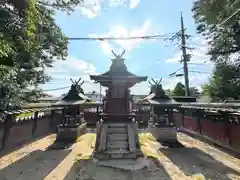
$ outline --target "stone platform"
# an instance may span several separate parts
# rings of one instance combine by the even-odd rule
[[[138,157],[142,157],[143,155],[140,148],[139,140],[137,132],[137,123],[133,122],[123,123],[115,123],[103,122],[97,124],[97,136],[95,149],[94,153],[94,157],[100,160],[122,159],[137,159]]]
[[[100,161],[96,159],[94,159],[95,163],[98,165],[108,167],[123,169],[124,170],[137,171],[149,166],[150,163],[151,165],[151,161],[150,159],[142,158],[139,158],[135,159],[120,159],[122,160],[116,159],[118,160],[114,159],[105,161]]]
[[[60,125],[58,126],[58,130],[56,140],[58,142],[74,142],[83,134],[87,132],[87,123],[85,123],[78,125],[79,124],[73,125],[64,125],[66,126]]]
[[[147,131],[152,133],[152,134],[156,139],[157,141],[162,142],[177,142],[177,130],[175,126],[169,127],[157,127],[152,124],[149,124],[148,127]]]

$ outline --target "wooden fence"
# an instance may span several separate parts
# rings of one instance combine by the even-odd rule
[[[235,122],[231,123],[228,121],[223,122],[221,121],[215,121],[211,119],[203,118],[199,118],[191,116],[187,116],[181,113],[174,113],[174,117],[176,124],[177,128],[184,128],[200,135],[211,139],[217,143],[218,143],[224,146],[228,146],[232,147],[232,148],[240,151],[240,124]]]
[[[231,118],[229,115],[229,120],[225,120],[228,116],[224,120],[218,116],[218,118],[210,118],[208,116],[211,112],[200,113],[200,116],[193,113],[198,108],[187,108],[182,106],[179,111],[174,111],[174,117],[177,128],[183,128],[193,132],[197,133],[202,136],[205,136],[214,140],[222,144],[230,146],[235,149],[240,150],[240,122],[239,124],[240,114],[232,113]],[[8,115],[8,120],[2,124],[0,120],[0,147],[9,147],[21,144],[34,137],[37,137],[45,135],[48,133],[55,133],[57,126],[61,121],[63,117],[61,110],[57,109],[54,110],[45,108],[45,109],[34,110],[34,116],[31,116],[31,118],[19,118],[19,116]],[[96,109],[88,107],[84,109],[84,118],[87,123],[91,125],[95,125],[100,119],[99,114]],[[150,115],[149,111],[143,111],[137,110],[135,119],[141,124],[147,125]],[[233,111],[237,111],[236,109]]]
[[[29,140],[35,137],[40,137],[45,135],[49,133],[56,132],[56,128],[57,126],[60,122],[62,117],[61,112],[60,112],[56,110],[52,111],[48,109],[44,108],[46,109],[41,109],[33,111],[35,116],[31,117],[17,118],[18,117],[16,113],[12,113],[8,114],[0,124],[0,149],[4,149],[9,148],[23,144]],[[40,116],[37,114],[41,113],[41,115]]]

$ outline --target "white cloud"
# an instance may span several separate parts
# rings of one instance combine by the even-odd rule
[[[126,4],[127,0],[108,0],[109,2],[108,1],[109,6],[126,6]]]
[[[79,10],[80,11],[82,15],[87,16],[89,18],[93,18],[97,16],[101,13],[101,1],[99,0],[84,0],[84,4],[82,6],[82,4],[78,6],[76,10]]]
[[[152,24],[150,19],[148,19],[139,27],[134,26],[136,27],[127,28],[121,25],[117,25],[111,28],[110,31],[104,34],[89,34],[89,37],[124,37],[143,36],[147,34],[152,34]],[[110,42],[106,41],[99,41],[104,53],[109,55],[110,54],[112,49],[116,49],[118,45],[121,49],[125,49],[128,52],[142,44],[144,40],[142,39],[137,39],[135,40],[115,40]]]
[[[201,85],[202,84],[208,82],[210,76],[211,75],[206,73],[211,73],[213,68],[213,64],[210,60],[210,56],[207,54],[209,46],[208,47],[207,41],[203,39],[198,37],[199,38],[194,39],[192,43],[193,44],[194,42],[194,50],[190,51],[188,49],[188,52],[191,56],[190,62],[188,63],[189,77],[189,82],[190,86],[200,87]],[[179,51],[173,55],[173,56],[166,60],[166,62],[171,63],[179,63],[182,58],[181,52]],[[180,80],[182,81],[179,81],[184,83],[183,77],[179,77],[181,78],[174,78],[173,82],[171,79],[169,85],[172,86],[171,84],[171,80],[172,84],[176,84],[176,82]]]
[[[113,7],[121,6],[125,7],[129,7],[131,9],[135,8],[140,2],[140,0],[84,0],[84,3],[79,5],[79,6],[75,9],[80,11],[82,15],[86,16],[89,18],[93,18],[101,14],[102,10],[103,9],[107,9]]]
[[[129,7],[131,8],[135,8],[140,2],[140,0],[130,0],[130,4]]]
[[[132,94],[142,95],[146,95],[149,94],[150,90],[150,87],[147,81],[146,82],[142,82],[138,84],[137,84],[130,89]]]
[[[209,45],[208,47],[207,41],[198,37],[194,39],[195,45],[194,50],[193,50],[189,52],[189,49],[188,51],[191,56],[191,63],[202,64],[202,63],[209,64],[213,64],[210,61],[210,57],[211,56],[207,55],[208,49]],[[174,56],[166,60],[166,62],[173,63],[179,63],[181,61],[182,57],[182,53],[179,51],[173,55]],[[196,44],[197,40],[199,42]]]
[[[105,0],[105,3],[108,1],[109,6],[122,6],[127,7],[131,9],[135,8],[140,2],[140,0]]]
[[[92,74],[99,74],[96,70],[95,66],[92,64],[83,60],[81,60],[77,58],[69,56],[66,61],[55,61],[53,64],[53,68],[47,68],[46,71],[47,73],[52,79],[49,83],[42,86],[42,88],[46,90],[59,88],[69,86],[71,85],[70,77],[74,80],[78,80],[81,77],[84,81],[83,87],[86,93],[87,92],[98,91],[99,93],[99,85],[94,83],[95,82],[91,81],[89,75]],[[53,91],[52,91],[46,92],[55,96],[58,96],[64,93],[68,92],[68,88],[59,90]]]
[[[210,76],[210,74],[204,74],[192,73],[190,74],[189,75],[189,86],[191,87],[195,87],[199,89],[201,89],[201,85],[205,83],[209,80]],[[178,82],[182,82],[180,83],[185,84],[183,75],[182,77],[176,77],[167,79],[163,79],[163,88],[166,89],[174,89],[174,88]]]

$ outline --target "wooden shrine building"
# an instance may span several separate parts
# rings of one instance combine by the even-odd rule
[[[130,94],[130,88],[136,84],[147,80],[146,76],[141,77],[133,74],[128,71],[126,66],[122,57],[124,53],[124,51],[121,55],[117,55],[112,51],[115,57],[112,60],[112,64],[109,71],[100,75],[91,75],[90,78],[96,82],[98,82],[103,86],[108,88],[106,94],[106,96],[103,101],[104,106],[103,108],[103,112],[100,116],[101,120],[97,125],[97,135],[95,149],[95,157],[99,159],[124,158],[136,158],[141,155],[140,145],[136,128],[137,128],[136,122],[134,120],[134,115],[132,106],[133,100]]]
[[[82,87],[81,87],[84,82],[83,80],[80,84],[81,78],[78,81],[74,81],[71,79],[72,83],[71,87],[69,91],[66,95],[62,97],[62,99],[58,101],[53,105],[51,106],[63,107],[63,113],[62,111],[63,116],[62,121],[59,125],[58,128],[57,136],[57,140],[62,141],[75,141],[81,134],[84,128],[85,130],[86,128],[86,123],[84,122],[84,118],[83,114],[84,110],[83,107],[85,103],[90,102],[92,100],[85,96]]]
[[[149,128],[157,140],[164,142],[175,142],[177,139],[177,134],[173,112],[175,109],[179,108],[181,104],[177,102],[165,94],[165,91],[163,90],[161,82],[163,80],[155,81],[153,78],[151,83],[150,81],[151,88],[150,95],[141,100],[140,104],[145,105],[150,105],[151,111],[150,115]]]
[[[106,96],[103,101],[104,106],[102,116],[103,120],[113,121],[114,122],[121,121],[125,121],[130,119],[134,116],[133,111],[133,107],[132,103],[133,103],[129,88],[133,87],[136,84],[147,80],[147,76],[138,76],[128,71],[126,66],[124,62],[125,59],[122,58],[124,51],[121,55],[117,55],[113,52],[116,58],[112,59],[112,64],[109,71],[106,72],[100,75],[90,75],[91,80],[98,82],[103,86],[108,88],[106,92]]]

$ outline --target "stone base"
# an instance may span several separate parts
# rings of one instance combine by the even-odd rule
[[[148,131],[152,133],[152,134],[156,139],[157,140],[160,142],[176,142],[177,140],[177,131],[176,127],[155,127],[154,125],[150,124],[149,123],[148,130]]]
[[[123,169],[124,170],[137,171],[149,166],[151,164],[151,160],[143,158],[139,158],[137,159],[133,159],[135,160],[130,159],[128,160],[124,159],[120,160],[111,160],[103,161],[96,159],[94,160],[96,164],[101,166],[108,167]]]
[[[143,157],[143,155],[140,148],[139,138],[137,132],[137,125],[139,125],[135,122],[129,121],[131,122],[125,123],[113,123],[105,122],[97,124],[97,133],[96,144],[95,148],[94,157],[100,160],[119,159],[136,159],[139,157]]]
[[[87,132],[87,123],[84,123],[80,125],[70,125],[62,126],[58,126],[58,131],[56,139],[57,142],[74,142],[83,134]]]
[[[93,153],[93,157],[99,160],[103,160],[118,159],[136,159],[140,157],[144,157],[144,156],[140,149],[139,151],[133,152],[120,153],[120,152],[113,153],[103,152],[95,152]]]

